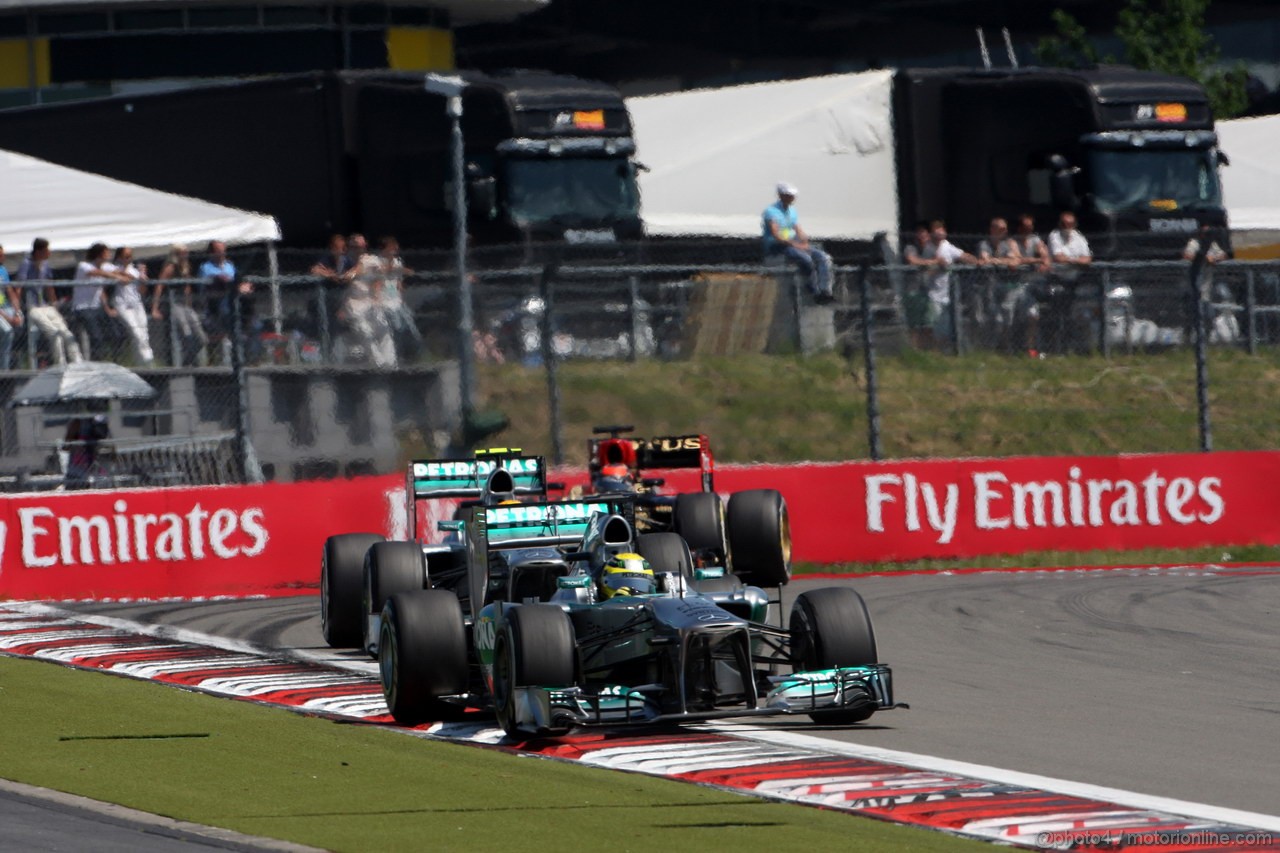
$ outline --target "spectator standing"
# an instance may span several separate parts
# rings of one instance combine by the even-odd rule
[[[945,223],[941,220],[935,220],[929,224],[929,258],[934,262],[935,270],[930,278],[928,293],[933,321],[933,335],[936,343],[953,340],[955,333],[951,309],[951,266],[957,263],[977,264],[977,258],[971,254],[962,250],[949,241]]]
[[[327,252],[319,257],[310,269],[310,273],[315,276],[322,277],[337,283],[342,283],[342,276],[354,265],[354,261],[347,253],[347,240],[343,235],[334,233],[329,238]]]
[[[978,263],[987,270],[986,280],[979,293],[978,318],[990,341],[1006,338],[1012,314],[1011,306],[1006,307],[1017,290],[1019,283],[1018,271],[1021,264],[1021,254],[1017,242],[1010,234],[1006,220],[1001,217],[995,217],[990,221],[988,234],[979,244],[977,254]]]
[[[920,349],[928,349],[934,346],[932,327],[935,319],[932,304],[929,298],[930,271],[938,265],[935,256],[928,224],[921,221],[915,228],[912,241],[907,242],[903,250],[903,262],[918,271],[919,275],[908,277],[903,296],[903,308],[904,318],[913,347]]]
[[[1019,215],[1015,237],[1021,257],[1021,273],[1017,299],[1012,304],[1013,314],[1010,319],[1011,345],[1024,351],[1033,358],[1040,357],[1039,346],[1040,298],[1047,296],[1046,277],[1051,269],[1051,260],[1047,245],[1035,230],[1034,217],[1027,212]]]
[[[18,328],[22,325],[23,319],[17,292],[10,285],[10,277],[4,264],[5,258],[5,249],[0,245],[0,370],[9,371],[12,366],[12,348]]]
[[[395,368],[397,361],[394,340],[383,301],[384,278],[382,257],[367,252],[346,275],[349,283],[338,317],[344,324],[345,351],[344,360],[357,363],[368,363],[380,368]]]
[[[224,315],[223,305],[234,288],[237,277],[237,267],[228,257],[225,243],[220,241],[211,241],[208,246],[208,256],[199,269],[199,277],[205,283],[198,297],[208,302],[203,307],[211,319],[222,319]]]
[[[403,283],[405,276],[413,274],[413,270],[406,267],[399,253],[400,249],[397,239],[391,235],[379,238],[378,245],[383,279],[382,304],[387,317],[387,321],[399,351],[405,351],[415,356],[422,348],[422,336],[409,309],[403,299]]]
[[[55,363],[61,365],[66,364],[68,356],[73,363],[82,360],[81,350],[64,317],[57,307],[59,300],[52,284],[41,287],[21,288],[21,299],[16,303],[29,322],[28,335],[37,332],[49,339]],[[44,238],[35,238],[30,252],[19,267],[15,280],[24,282],[53,281],[53,275],[49,260],[51,253],[49,242]]]
[[[799,224],[799,216],[794,204],[798,192],[794,185],[782,181],[776,188],[778,200],[764,210],[762,218],[765,257],[785,257],[793,263],[807,279],[808,288],[817,304],[830,303],[834,298],[830,255],[820,249],[811,246],[807,236]]]
[[[171,319],[182,365],[206,365],[208,357],[206,350],[208,339],[201,317],[193,305],[196,287],[188,247],[176,243],[171,249],[159,274],[159,281],[180,281],[181,293],[172,295],[168,302]],[[172,287],[177,285],[162,285],[158,283],[153,287],[151,315],[154,319],[162,319],[161,304],[162,294],[166,286]]]
[[[1084,271],[1092,264],[1092,252],[1088,241],[1078,229],[1075,214],[1064,210],[1059,217],[1058,227],[1049,233],[1048,250],[1054,264],[1051,280],[1049,299],[1052,316],[1048,328],[1055,339],[1054,350],[1064,352],[1070,350],[1072,333],[1071,329],[1075,291]]]
[[[118,247],[108,268],[125,275],[125,279],[116,285],[112,303],[131,338],[135,356],[142,366],[151,366],[154,362],[154,353],[149,339],[148,316],[140,283],[147,280],[146,265],[134,264],[132,248]]]
[[[355,231],[346,238],[346,248],[347,266],[343,273],[345,277],[352,270],[368,252],[368,247],[366,239],[364,235]]]
[[[88,336],[85,345],[86,355],[91,359],[96,352],[100,358],[109,333],[108,318],[115,317],[117,313],[108,300],[105,285],[111,282],[128,280],[127,276],[116,271],[107,261],[108,247],[102,243],[95,243],[88,249],[85,260],[78,264],[74,278],[78,282],[73,289],[72,300],[73,325],[80,334]]]

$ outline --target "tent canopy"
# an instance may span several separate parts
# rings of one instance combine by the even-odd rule
[[[1280,141],[1280,115],[1222,121],[1217,124],[1220,148],[1230,160],[1230,165],[1221,169],[1224,198],[1232,230],[1280,230],[1280,162],[1275,155]]]
[[[891,119],[892,71],[866,72],[632,98],[627,100],[637,144],[637,158],[650,169],[640,174],[641,209],[649,235],[759,236],[762,232],[762,211],[775,200],[775,184],[785,180],[799,188],[796,204],[802,228],[813,238],[869,238],[879,231],[896,232],[898,216],[895,158]]]
[[[95,243],[144,249],[166,247],[174,243],[195,244],[215,239],[235,244],[280,240],[281,233],[274,218],[164,192],[61,166],[14,152],[0,151],[0,184],[4,189],[4,204],[0,206],[0,245],[15,254],[30,246],[35,237],[47,238],[55,251],[84,249]]]

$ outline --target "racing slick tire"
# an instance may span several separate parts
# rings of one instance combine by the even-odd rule
[[[389,541],[376,543],[368,550],[364,570],[365,593],[368,614],[380,613],[387,600],[394,594],[428,588],[425,563],[421,548],[416,542]]]
[[[364,614],[379,614],[389,598],[397,593],[414,591],[428,588],[425,560],[418,542],[386,541],[376,543],[367,551],[363,574],[363,590]],[[376,658],[375,646],[368,649]]]
[[[684,538],[692,552],[713,553],[718,565],[723,565],[727,572],[731,570],[731,552],[726,530],[726,515],[724,505],[719,495],[712,491],[677,495],[674,508],[674,531]]]
[[[331,648],[354,648],[362,645],[364,632],[363,607],[363,577],[366,552],[375,544],[384,541],[381,535],[366,533],[350,533],[331,536],[326,539],[323,550],[321,577],[321,626],[325,641]]]
[[[675,533],[662,532],[637,535],[636,544],[638,553],[648,561],[655,572],[678,572],[687,582],[692,582],[694,577],[693,562],[689,546],[684,538]]]
[[[790,581],[792,569],[791,538],[788,509],[781,493],[771,489],[738,491],[730,496],[727,513],[729,546],[734,558],[733,571],[747,583],[763,587],[781,587]]]
[[[846,587],[832,587],[806,591],[797,597],[792,608],[790,623],[790,648],[792,664],[797,670],[811,671],[878,663],[878,657],[875,635],[865,603],[858,593]],[[833,725],[845,725],[865,721],[875,712],[876,706],[872,705],[854,710],[839,710],[815,712],[809,715],[814,722]]]
[[[443,701],[439,697],[467,693],[468,671],[464,620],[458,597],[444,590],[418,590],[393,594],[382,609],[379,643],[379,673],[387,706],[396,722],[406,725],[416,725],[425,721],[455,719],[465,709]]]
[[[493,663],[493,697],[498,723],[509,736],[534,735],[559,736],[568,732],[568,725],[550,727],[534,731],[523,729],[517,715],[515,688],[526,686],[553,687],[572,687],[576,681],[576,643],[572,621],[566,612],[556,605],[544,604],[530,604],[506,608],[496,636]]]

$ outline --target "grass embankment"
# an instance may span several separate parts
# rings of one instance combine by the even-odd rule
[[[877,359],[882,452],[885,459],[1036,455],[1107,455],[1148,452],[1197,452],[1199,444],[1195,363],[1191,351],[1100,357],[1052,357],[1040,360],[986,353],[959,357],[909,350],[900,355]],[[850,361],[833,354],[813,357],[747,356],[668,362],[570,362],[559,367],[565,462],[585,465],[585,444],[594,425],[634,424],[641,435],[700,432],[710,435],[718,462],[840,461],[870,458],[866,384],[862,358]],[[1280,351],[1269,347],[1257,356],[1216,348],[1210,351],[1210,406],[1213,447],[1217,450],[1264,450],[1280,448]],[[552,447],[546,377],[543,368],[481,365],[479,405],[504,410],[512,424],[488,443],[519,446],[549,455]],[[845,570],[1006,565],[1070,565],[1280,560],[1280,548],[1236,547],[1179,551],[1103,552],[1019,555],[995,559],[845,566]]]
[[[37,662],[0,657],[0,776],[184,820],[341,851],[562,850],[672,851],[813,850],[953,851],[981,849],[979,843],[834,812],[764,801],[687,784],[557,762],[522,759],[494,750],[426,741],[362,725],[345,725],[280,710]]]

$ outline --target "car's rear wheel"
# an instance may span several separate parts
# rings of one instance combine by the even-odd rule
[[[576,648],[573,626],[568,614],[556,605],[529,604],[506,608],[495,642],[493,668],[493,687],[495,710],[499,724],[509,736],[536,735],[558,736],[568,732],[568,725],[554,725],[538,730],[530,730],[519,720],[515,688],[532,686],[545,687],[571,687],[576,681]]]
[[[878,660],[875,635],[865,603],[858,593],[846,587],[832,587],[807,591],[797,597],[791,611],[790,630],[790,650],[792,664],[796,670],[811,671],[875,664]],[[809,716],[816,722],[835,725],[857,723],[867,719],[877,710],[873,703],[857,709],[814,712]]]
[[[365,614],[378,614],[391,596],[401,592],[408,592],[428,588],[425,560],[420,546],[414,542],[393,541],[376,543],[368,550],[365,561],[363,591]]]
[[[693,581],[693,562],[689,546],[680,534],[665,532],[639,535],[636,540],[637,552],[650,563],[650,567],[657,573],[667,572],[678,573],[689,582]]]
[[[456,596],[445,590],[418,590],[393,594],[383,606],[379,642],[379,670],[385,700],[393,717],[401,724],[415,725],[428,721],[454,718],[461,710],[459,706],[442,701],[440,697],[466,693],[468,674],[465,629],[461,606]]]
[[[325,642],[332,648],[351,648],[360,646],[363,641],[363,580],[365,556],[370,547],[384,540],[382,536],[368,533],[351,533],[328,537],[324,543],[321,577],[321,625]]]
[[[674,509],[674,531],[682,536],[693,553],[701,552],[712,556],[717,565],[722,565],[730,569],[731,551],[726,529],[726,515],[723,503],[719,495],[712,491],[677,495]]]
[[[747,583],[765,587],[781,587],[790,581],[792,568],[791,535],[787,506],[781,494],[773,489],[758,489],[734,493],[730,496],[727,514],[729,543],[734,559],[734,571]]]

